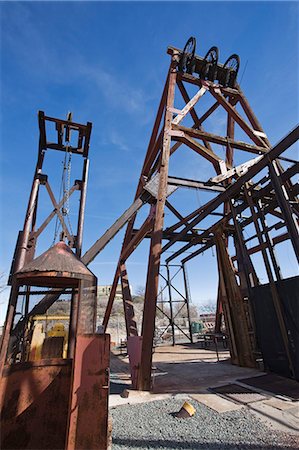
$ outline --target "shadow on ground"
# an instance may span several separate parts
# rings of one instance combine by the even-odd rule
[[[292,449],[297,448],[292,445],[277,446],[260,444],[262,445],[243,443],[233,444],[217,443],[219,442],[203,443],[197,441],[186,443],[181,442],[173,440],[149,440],[143,439],[137,440],[131,439],[117,438],[113,438],[113,444],[116,445],[121,446],[125,449],[133,449],[137,448],[139,449],[143,448],[148,449],[156,449],[154,448],[163,449],[180,450],[184,449],[203,450],[283,450]]]

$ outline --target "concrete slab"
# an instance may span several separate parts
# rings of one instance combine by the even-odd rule
[[[292,401],[284,400],[273,397],[271,399],[264,401],[264,404],[268,405],[282,411],[290,409],[296,407]],[[299,402],[296,402],[298,411],[299,411]]]
[[[172,397],[172,395],[168,394],[152,394],[148,392],[140,392],[140,396],[138,391],[134,391],[137,393],[135,394],[129,395],[129,397],[125,398],[123,398],[119,395],[110,395],[109,398],[109,408],[113,408],[118,406],[131,404],[146,403],[157,400],[162,400],[167,399]]]
[[[244,407],[242,406],[244,405],[239,405],[231,401],[225,399],[215,394],[206,393],[202,393],[200,394],[192,394],[191,397],[200,403],[201,403],[214,410],[219,413],[221,413],[238,410]]]
[[[263,421],[267,423],[269,426],[274,428],[274,429],[294,434],[299,436],[299,420],[294,415],[290,413],[286,410],[282,411],[265,403],[265,400],[260,402],[256,402],[252,404],[246,406],[254,413]]]

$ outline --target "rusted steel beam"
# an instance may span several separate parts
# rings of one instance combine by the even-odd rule
[[[231,105],[221,94],[220,88],[215,88],[210,85],[210,91],[213,96],[233,118],[243,130],[252,140],[257,146],[262,146],[269,150],[269,147],[262,138],[258,135],[259,131],[251,128],[244,120],[241,116]]]
[[[19,252],[16,260],[14,266],[14,272],[19,271],[23,266],[25,262],[28,245],[29,237],[31,231],[32,223],[34,219],[35,213],[35,207],[39,189],[40,185],[40,181],[39,176],[41,172],[44,159],[44,153],[39,149],[38,159],[31,191],[27,209],[25,219],[22,235],[21,241],[19,244]]]
[[[126,261],[132,253],[137,247],[143,239],[145,237],[146,237],[148,234],[149,238],[152,231],[153,225],[153,219],[151,215],[145,220],[145,221],[139,230],[132,230],[132,238],[125,248],[123,250],[120,257],[120,261]]]
[[[180,220],[182,220],[184,219],[182,215],[173,207],[167,199],[165,204],[170,211]],[[197,237],[198,234],[197,231],[193,230],[191,230],[192,235],[195,237]],[[172,237],[172,236],[170,237],[169,233],[165,231],[162,233],[166,235],[164,236],[169,236],[170,240]],[[169,178],[168,179],[169,181]]]
[[[255,221],[253,221],[258,238],[261,249],[263,259],[269,281],[269,284],[271,292],[273,303],[276,313],[279,325],[280,331],[288,361],[289,367],[292,374],[294,374],[294,368],[292,359],[290,351],[290,346],[287,327],[285,322],[284,313],[279,295],[272,272],[272,270],[266,249],[268,243],[263,241],[263,236],[258,222],[258,218],[255,210],[255,206],[252,200],[251,196],[251,192],[247,190],[245,184],[245,196],[248,204],[250,208],[251,213]]]
[[[144,201],[139,197],[134,202],[114,223],[92,246],[89,250],[88,249],[82,258],[82,262],[87,265],[94,260],[94,259],[104,248],[114,237],[120,230],[136,213],[143,205]]]
[[[182,136],[173,136],[174,139],[182,142],[196,152],[212,163],[215,168],[217,174],[222,173],[221,169],[220,168],[220,164],[222,161],[222,159],[212,151],[207,148],[196,141],[190,137],[182,133]]]
[[[220,285],[226,299],[226,311],[229,311],[229,317],[226,317],[226,322],[228,326],[231,342],[234,342],[234,351],[232,354],[232,359],[235,359],[235,363],[247,367],[255,367],[255,360],[252,349],[248,331],[248,323],[246,319],[246,313],[243,300],[240,289],[237,283],[233,265],[227,249],[226,239],[221,230],[215,233],[215,238],[217,253],[217,259],[221,268]]]
[[[52,203],[56,211],[56,213],[60,221],[64,234],[68,239],[72,247],[73,241],[73,237],[68,229],[68,228],[65,223],[63,216],[59,208],[52,190],[48,182],[49,181],[46,181],[45,186],[46,188]]]
[[[251,255],[261,251],[263,249],[267,247],[267,245],[268,244],[264,243],[261,245],[259,244],[250,248],[247,249],[248,255]],[[273,238],[273,246],[274,246],[289,239],[289,235],[288,233],[284,233],[280,235]],[[236,257],[231,258],[235,261],[236,259]]]
[[[179,240],[184,235],[193,228],[201,221],[217,208],[225,201],[239,193],[243,184],[252,178],[272,161],[276,158],[285,150],[295,143],[299,138],[299,126],[293,130],[267,153],[253,166],[233,184],[228,187],[225,192],[221,193],[214,199],[209,202],[203,207],[191,214],[195,218],[186,224],[184,230],[177,235],[172,242],[169,242],[163,249],[163,251],[167,250],[172,245]]]
[[[182,82],[183,81],[177,80],[177,85],[182,96],[186,104],[187,105],[190,101],[191,100]],[[190,109],[189,110],[191,116],[193,120],[195,125],[197,126],[201,125],[199,123],[199,118],[194,108],[195,104],[194,104],[192,108]],[[200,90],[198,92],[199,97],[196,102],[198,101],[201,96],[205,94],[206,90],[205,88],[202,92],[201,90],[201,94],[199,94]],[[178,123],[174,121],[178,118],[176,118],[173,120],[173,124],[176,123]],[[176,116],[179,118],[180,120],[180,116]]]
[[[210,239],[208,243],[199,248],[199,249],[188,256],[186,257],[181,260],[182,264],[184,264],[192,259],[197,256],[201,254],[207,250],[215,245],[215,243],[213,239]]]
[[[89,165],[89,161],[86,157],[83,164],[82,175],[82,180],[80,183],[80,192],[79,209],[77,227],[77,232],[75,245],[76,249],[76,253],[79,258],[81,257],[82,246],[83,238],[83,231],[85,212],[86,199],[87,189],[87,185]]]
[[[204,211],[204,210],[212,201],[211,199],[210,201],[206,203],[206,204],[199,208],[194,211],[187,216],[182,219],[178,222],[167,228],[166,229],[165,231],[170,233],[181,227],[182,225],[186,225],[189,221],[190,220],[197,216],[200,212]],[[163,247],[162,251],[164,252],[165,251],[169,248],[167,247]],[[223,215],[220,213],[213,213],[216,215]],[[167,246],[169,245],[167,244],[166,244]]]
[[[258,154],[264,153],[268,150],[265,147],[253,145],[240,141],[236,141],[232,138],[228,137],[224,137],[203,131],[204,130],[198,130],[193,128],[189,128],[181,125],[173,125],[173,129],[178,130],[183,132],[187,135],[200,139],[220,145],[225,145],[226,147],[229,143],[233,149],[234,148]]]
[[[109,297],[104,316],[102,325],[105,331],[106,331],[108,324],[116,292],[118,282],[120,274],[120,265],[127,260],[127,259],[139,244],[152,227],[153,223],[151,214],[145,221],[138,232],[136,234],[129,242],[126,247],[122,249],[122,251],[114,278]]]
[[[299,240],[298,236],[299,234],[299,230],[298,223],[293,213],[290,205],[288,201],[284,187],[280,180],[279,173],[275,161],[274,161],[269,164],[269,169],[271,180],[273,184],[277,198],[278,203],[283,214],[285,219],[285,223],[291,239],[293,248],[297,258],[299,263]]]
[[[246,283],[247,296],[248,294],[248,297],[252,287],[257,286],[258,282],[257,276],[248,254],[243,235],[243,231],[241,225],[238,220],[237,214],[232,199],[229,203],[231,214],[233,219],[234,227],[236,232],[235,237],[236,242],[235,243],[237,260],[238,262],[239,270],[239,272],[241,268],[242,275],[240,278],[240,281],[243,277]],[[245,283],[240,283],[244,285]]]
[[[216,101],[202,116],[198,119],[197,124],[201,124],[200,125],[216,110],[220,105],[218,101]]]
[[[248,101],[243,92],[240,89],[239,96],[239,100],[245,113],[251,124],[254,129],[263,133],[264,133],[264,131],[261,125],[250,106]],[[268,147],[272,146],[271,145],[266,135],[263,139]]]
[[[223,220],[221,220],[200,234],[198,234],[196,238],[192,238],[189,243],[185,245],[175,252],[165,260],[167,261],[165,262],[169,263],[176,258],[187,251],[188,250],[195,245],[200,244],[205,244],[207,240],[211,238],[210,234],[214,232],[214,228],[219,226],[219,224],[223,223]],[[163,247],[164,249],[167,245],[167,244]],[[162,248],[162,252],[163,254],[163,250]]]
[[[122,261],[120,268],[120,274],[122,290],[123,301],[125,318],[126,330],[127,338],[130,336],[138,336],[137,324],[135,318],[134,308],[132,299],[126,266],[126,264]]]
[[[171,282],[169,266],[166,263],[166,267],[167,279],[163,278],[166,282],[168,288],[169,302],[170,316],[169,320],[172,332],[172,344],[174,347],[175,343],[175,332],[174,323],[173,310],[172,297],[172,293],[171,286],[172,288]]]
[[[184,283],[185,292],[186,300],[186,304],[188,320],[189,329],[190,339],[191,343],[193,343],[193,337],[191,324],[190,309],[189,305],[191,300],[189,286],[187,271],[185,264],[182,261],[182,267]]]
[[[158,135],[160,126],[165,109],[167,95],[169,82],[169,71],[164,87],[153,129],[148,146],[136,192],[135,197],[135,201],[137,201],[143,189],[144,180],[144,176],[147,177],[152,165],[156,158],[160,147],[162,136],[162,132]],[[103,321],[103,328],[106,330],[109,320],[120,274],[120,260],[119,260],[115,273]],[[132,236],[132,232],[136,216],[136,210],[132,215],[128,223],[122,247],[121,254],[129,242]]]
[[[110,292],[109,297],[104,315],[103,321],[102,323],[103,331],[106,332],[112,309],[114,300],[115,299],[116,291],[120,275],[120,262],[119,262],[116,269],[113,281]]]
[[[145,297],[142,327],[142,346],[140,368],[138,379],[138,387],[142,390],[150,390],[151,382],[152,348],[154,335],[156,306],[157,298],[162,236],[164,217],[164,209],[167,195],[168,168],[170,153],[171,138],[169,133],[173,116],[172,110],[174,102],[174,98],[176,79],[176,61],[173,57],[171,64],[167,97],[167,106],[165,116],[163,143],[160,171],[158,195],[155,215],[155,219],[151,242]]]
[[[11,330],[12,329],[18,295],[18,285],[15,283],[13,283],[10,294],[7,311],[6,316],[5,324],[4,325],[2,338],[0,344],[1,345],[0,350],[0,381],[2,378],[3,370],[6,360],[7,353]]]
[[[34,238],[36,239],[44,230],[56,214],[56,208],[54,208],[52,212],[49,215],[39,227],[37,230],[30,233],[30,237]],[[69,198],[76,190],[80,189],[79,184],[77,181],[71,188],[64,196],[61,201],[57,204],[57,209],[61,209],[67,198]]]
[[[169,72],[166,81],[164,87],[158,110],[153,129],[150,139],[141,173],[141,175],[137,189],[135,199],[137,198],[141,191],[142,186],[141,179],[142,176],[148,176],[149,171],[151,166],[156,158],[159,149],[157,145],[155,147],[155,143],[159,142],[161,138],[161,132],[158,138],[158,134],[162,119],[165,109],[166,99],[169,81]]]
[[[281,280],[283,278],[282,275],[280,267],[278,263],[274,247],[273,240],[269,232],[269,228],[268,228],[266,220],[260,201],[258,201],[255,206],[256,206],[258,214],[257,215],[260,219],[260,220],[262,227],[262,235],[264,236],[268,250],[268,251],[270,255],[272,264],[277,280]],[[258,233],[257,236],[259,238]]]
[[[182,238],[180,242],[188,242],[188,243],[192,242],[191,246],[197,244],[195,243],[200,243],[200,239],[198,239],[198,234],[195,230],[191,235],[191,233],[186,235]],[[170,241],[178,234],[171,232],[163,231],[162,238],[162,240],[166,240]],[[139,231],[138,229],[133,229],[132,232],[132,241]],[[143,237],[147,239],[151,239],[151,231],[149,230],[145,236]]]

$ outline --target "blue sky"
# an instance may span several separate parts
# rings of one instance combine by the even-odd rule
[[[1,252],[0,271],[8,273],[18,231],[22,226],[36,159],[38,138],[37,111],[44,110],[49,116],[64,117],[71,110],[76,122],[93,122],[90,155],[91,162],[83,250],[87,249],[131,203],[170,61],[166,51],[168,44],[182,48],[191,34],[197,37],[197,53],[203,55],[213,44],[220,48],[220,63],[232,53],[239,53],[241,61],[242,88],[271,141],[275,143],[295,125],[298,119],[298,2],[1,2]],[[189,273],[193,301],[201,303],[215,297],[217,288],[216,259],[210,251],[190,264]],[[123,236],[121,232],[91,266],[102,284],[109,284],[112,279]],[[173,174],[206,180],[209,169],[201,158],[189,154],[173,162]],[[134,288],[145,283],[148,242],[145,242],[129,262],[130,281]],[[204,193],[197,195],[193,192],[187,206],[183,195],[178,202],[187,213],[206,201]],[[61,157],[55,157],[48,167],[55,185],[61,177]],[[39,250],[45,250],[53,238],[50,231]],[[0,323],[6,308],[4,295],[0,309]]]

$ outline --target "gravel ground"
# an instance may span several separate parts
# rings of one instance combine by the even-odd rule
[[[149,449],[170,450],[184,449],[213,450],[269,450],[298,448],[298,439],[290,435],[274,431],[269,428],[249,411],[245,409],[220,414],[192,399],[189,401],[196,409],[196,414],[192,418],[180,419],[174,417],[174,413],[178,411],[185,400],[181,399],[171,399],[132,405],[125,405],[117,407],[111,410],[113,425],[113,430],[112,434],[113,440],[112,450],[122,450],[126,449],[139,450]]]

